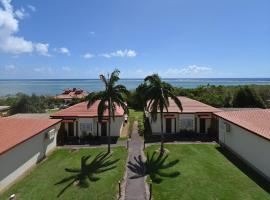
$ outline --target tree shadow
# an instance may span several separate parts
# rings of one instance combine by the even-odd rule
[[[74,174],[70,176],[65,178],[64,178],[60,181],[54,184],[57,185],[63,184],[65,183],[69,183],[58,193],[57,197],[60,197],[70,186],[75,185],[76,185],[81,188],[86,188],[89,186],[89,182],[95,182],[101,179],[97,175],[99,174],[113,169],[117,167],[115,164],[121,159],[119,159],[111,160],[111,154],[105,153],[100,153],[89,163],[87,162],[91,156],[91,155],[81,157],[81,164],[80,168],[65,168],[65,171]]]
[[[180,175],[180,172],[176,171],[169,171],[170,168],[176,165],[179,161],[178,159],[172,161],[166,162],[168,155],[161,154],[156,152],[154,152],[151,156],[148,152],[147,155],[147,160],[143,161],[141,156],[139,155],[138,157],[134,157],[135,162],[133,163],[129,161],[128,163],[128,167],[135,175],[129,178],[133,179],[140,178],[140,177],[149,176],[153,182],[157,183],[158,184],[162,182],[163,181],[163,177],[174,178]]]
[[[265,191],[270,194],[270,181],[269,181],[262,175],[257,172],[251,167],[246,163],[238,157],[235,154],[224,147],[216,147],[217,150],[221,153],[235,166],[251,179],[257,184]]]

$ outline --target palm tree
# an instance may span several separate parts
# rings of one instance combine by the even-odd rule
[[[102,119],[104,114],[108,109],[108,123],[109,121],[108,130],[108,153],[110,153],[111,135],[110,137],[111,127],[111,118],[114,122],[115,118],[115,111],[117,106],[121,107],[126,115],[128,112],[128,108],[126,102],[125,104],[124,95],[128,95],[128,91],[125,86],[121,85],[116,85],[116,84],[119,79],[119,77],[120,71],[116,69],[109,76],[109,74],[107,80],[104,75],[100,75],[100,80],[104,83],[105,87],[104,91],[90,93],[87,98],[88,100],[88,108],[92,105],[97,101],[99,101],[98,108],[98,119],[100,123]]]
[[[169,102],[169,98],[170,98],[174,101],[178,108],[182,111],[182,105],[178,97],[175,95],[173,87],[169,84],[161,80],[161,79],[158,74],[152,74],[154,75],[147,76],[144,80],[147,86],[147,87],[145,91],[146,102],[147,102],[146,106],[146,110],[150,113],[153,120],[154,121],[158,120],[157,119],[158,114],[160,111],[161,129],[161,144],[160,153],[163,154],[164,152],[164,145],[163,124],[163,118],[164,108],[166,112],[168,112]]]

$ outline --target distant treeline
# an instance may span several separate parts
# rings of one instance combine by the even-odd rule
[[[190,89],[174,87],[175,94],[181,96],[186,96],[200,101],[215,107],[235,107],[239,108],[243,107],[262,108],[269,108],[270,92],[270,85],[257,85],[235,86],[220,86],[209,85],[205,86],[200,86],[196,88]],[[59,108],[65,102],[57,100],[50,96],[38,96],[34,94],[29,96],[29,95],[19,93],[16,95],[3,98],[0,98],[0,105],[7,105],[11,106],[10,114],[23,113],[45,113],[48,109]],[[129,95],[126,98],[128,104],[132,109],[142,110],[144,106],[144,93],[145,85],[141,84],[134,90],[130,91]],[[69,104],[72,105],[81,101],[75,99]]]
[[[233,107],[242,108],[246,107],[259,108],[269,108],[270,92],[270,85],[256,85],[234,86],[220,86],[208,85],[206,86],[200,86],[196,88],[189,89],[176,87],[174,89],[176,95],[189,97],[205,103],[212,106],[217,107]],[[144,95],[143,91],[145,87],[143,83],[135,90],[131,91],[128,100],[128,105],[136,109],[143,109]]]
[[[61,107],[64,103],[63,101],[55,99],[54,97],[41,95],[42,96],[34,95],[36,94],[28,95],[21,93],[19,93],[14,96],[9,96],[2,98],[0,98],[0,105],[6,105],[11,107],[10,112],[10,114],[23,113],[45,113],[48,109],[52,109]],[[74,99],[70,104],[71,105],[79,102],[80,101]]]

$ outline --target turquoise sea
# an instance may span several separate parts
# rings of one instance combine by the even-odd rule
[[[74,87],[83,89],[89,91],[88,92],[102,90],[103,86],[100,80],[96,79],[41,79],[37,80],[33,79],[31,80],[0,80],[0,96],[13,95],[19,92],[30,94],[34,93],[38,95],[55,95],[60,93],[66,88],[72,88]],[[214,85],[222,85],[226,86],[233,85],[244,85],[249,84],[266,85],[270,85],[270,78],[178,78],[180,79],[174,78],[176,79],[163,79],[168,82],[174,86],[186,88],[194,88],[200,85],[205,85],[209,84]],[[143,79],[121,79],[120,83],[125,85],[129,89],[135,89],[139,84],[143,82]]]

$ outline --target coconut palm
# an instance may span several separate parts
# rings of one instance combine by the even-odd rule
[[[173,87],[169,84],[161,80],[161,79],[158,74],[152,74],[154,75],[147,76],[144,80],[147,86],[146,90],[145,91],[145,95],[147,103],[146,106],[146,110],[151,113],[151,117],[155,122],[157,119],[158,113],[160,113],[161,127],[161,142],[160,153],[163,154],[164,152],[164,144],[163,123],[163,115],[164,111],[168,113],[169,102],[169,98],[170,98],[174,101],[178,108],[182,111],[182,105],[178,97],[175,95]]]
[[[106,79],[104,75],[100,75],[100,78],[102,82],[103,82],[105,86],[105,90],[98,92],[93,92],[89,94],[87,98],[88,100],[88,108],[92,105],[97,101],[99,101],[98,106],[98,118],[99,122],[102,120],[105,112],[108,111],[108,137],[107,135],[108,141],[108,153],[110,153],[111,135],[110,137],[111,131],[111,120],[115,121],[115,114],[116,108],[117,106],[121,107],[126,115],[128,112],[128,108],[126,102],[125,104],[124,96],[128,94],[128,91],[125,86],[118,84],[119,85],[116,84],[119,79],[120,70],[115,69]]]

